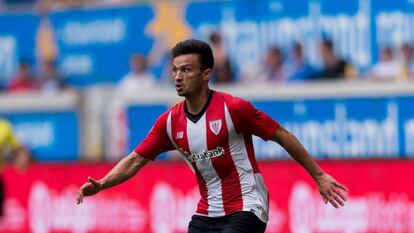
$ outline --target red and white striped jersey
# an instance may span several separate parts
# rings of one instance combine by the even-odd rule
[[[187,118],[183,101],[160,116],[147,136],[135,150],[137,154],[148,159],[154,160],[159,153],[175,149],[179,150],[190,163],[195,171],[201,196],[196,213],[203,216],[216,217],[224,216],[239,211],[250,211],[256,214],[262,221],[267,222],[268,218],[268,193],[256,162],[252,140],[252,135],[258,136],[265,140],[271,138],[279,124],[268,116],[255,108],[248,101],[220,92],[213,92],[210,102],[201,118],[195,123]]]

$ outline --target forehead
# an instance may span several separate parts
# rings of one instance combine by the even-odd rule
[[[186,65],[198,65],[199,63],[198,55],[196,54],[183,54],[185,55],[180,55],[174,58],[172,62],[172,65],[178,67]]]

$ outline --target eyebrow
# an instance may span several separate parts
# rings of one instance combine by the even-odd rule
[[[174,66],[176,65],[172,64],[172,68],[182,68],[187,66],[191,67],[191,64],[190,63],[186,63],[178,66]]]

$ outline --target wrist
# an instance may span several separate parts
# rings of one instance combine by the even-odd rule
[[[323,177],[325,173],[321,170],[318,170],[318,171],[311,173],[311,177],[312,176],[314,180],[317,180]]]
[[[106,188],[105,185],[105,181],[101,179],[102,180],[97,181],[97,183],[100,191],[101,190],[102,190]]]

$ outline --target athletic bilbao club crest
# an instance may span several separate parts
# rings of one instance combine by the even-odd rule
[[[221,119],[219,120],[210,121],[209,124],[210,130],[216,135],[218,135],[221,129],[222,125],[222,121]]]

